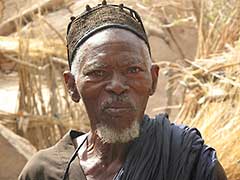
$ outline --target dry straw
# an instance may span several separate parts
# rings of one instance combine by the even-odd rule
[[[25,28],[22,28],[24,17],[19,15],[16,21],[17,32],[15,33],[15,37],[1,37],[0,47],[4,57],[17,63],[17,68],[19,79],[19,91],[17,112],[14,114],[0,112],[1,123],[29,140],[37,149],[40,149],[48,147],[54,144],[71,128],[83,130],[83,131],[87,130],[89,126],[86,115],[82,104],[74,104],[69,97],[65,85],[62,74],[64,69],[68,69],[68,65],[66,59],[65,41],[57,30],[44,20],[41,10],[35,14],[31,14],[31,18],[35,21],[28,28],[26,33]],[[45,32],[44,34],[46,28],[53,32],[52,33],[57,34],[57,38],[49,38]],[[34,27],[34,23],[39,26],[34,33],[38,34],[37,38],[32,38],[32,33],[31,32]]]
[[[168,87],[176,91],[180,86],[184,88],[184,94],[182,104],[179,112],[176,118],[176,123],[183,123],[193,127],[197,127],[201,132],[205,142],[217,150],[218,156],[226,171],[229,180],[240,180],[240,101],[240,45],[239,47],[240,24],[239,20],[240,14],[240,1],[208,1],[199,1],[199,5],[195,0],[195,7],[200,6],[199,14],[196,14],[198,24],[199,32],[198,52],[195,61],[184,59],[188,66],[182,66],[178,64],[162,62],[159,63],[163,72],[171,71]]]

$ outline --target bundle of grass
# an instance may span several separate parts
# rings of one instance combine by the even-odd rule
[[[12,37],[0,37],[0,46],[3,57],[17,63],[17,68],[19,79],[19,92],[17,112],[12,114],[1,112],[0,115],[1,123],[27,139],[38,149],[46,148],[54,144],[71,128],[85,131],[89,127],[86,115],[82,104],[74,104],[69,97],[62,75],[64,69],[68,69],[68,64],[66,58],[65,42],[60,33],[51,26],[51,33],[57,34],[53,38],[49,38],[48,34],[44,33],[42,30],[46,23],[38,23],[38,28],[27,25],[25,20],[26,14],[23,13],[22,16],[19,15],[16,21],[16,28],[17,30]],[[27,15],[36,22],[42,22],[44,18],[41,11],[38,12]],[[37,37],[33,37],[31,31],[32,27],[38,35]],[[23,31],[27,27],[28,31]]]
[[[161,62],[158,64],[162,67],[162,71],[168,76],[168,88],[172,90],[173,95],[178,91],[180,86],[184,91],[182,101],[180,104],[180,111],[175,119],[176,122],[186,124],[192,127],[197,127],[200,131],[206,143],[213,147],[217,150],[219,158],[227,174],[229,180],[240,180],[240,150],[239,152],[240,145],[239,141],[240,133],[240,71],[240,49],[239,45],[240,29],[240,24],[239,20],[240,14],[240,1],[233,0],[231,1],[221,0],[217,1],[211,0],[207,1],[194,1],[194,7],[200,7],[195,9],[197,22],[199,31],[199,36],[198,49],[195,61],[184,59],[188,66],[182,66],[178,64],[166,62]]]
[[[84,110],[81,104],[73,104],[70,99],[62,76],[63,69],[67,68],[66,60],[46,53],[42,50],[38,55],[38,61],[34,60],[31,55],[31,49],[30,44],[26,44],[25,41],[19,41],[19,52],[17,55],[18,62],[19,86],[19,97],[18,116],[17,120],[18,130],[17,132],[28,139],[39,149],[45,148],[55,144],[58,139],[59,139],[71,128],[84,130],[88,126],[87,122],[83,122],[83,119],[86,118]],[[50,43],[45,38],[46,44]]]

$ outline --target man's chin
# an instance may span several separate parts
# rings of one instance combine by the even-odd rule
[[[138,121],[134,121],[129,128],[121,129],[121,130],[113,128],[108,127],[108,126],[101,124],[97,125],[97,131],[96,129],[97,134],[102,140],[103,142],[108,143],[125,143],[129,142],[134,139],[138,137],[139,137],[140,129],[140,124]]]

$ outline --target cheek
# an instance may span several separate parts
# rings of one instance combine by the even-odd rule
[[[98,82],[98,83],[90,81],[88,77],[83,76],[79,76],[78,80],[77,81],[77,85],[79,92],[82,98],[83,97],[89,98],[98,96],[99,91],[103,88],[100,87],[102,87],[104,83],[102,82]]]
[[[87,80],[84,79],[78,82],[79,86],[78,84],[79,92],[85,105],[88,110],[89,111],[93,111],[97,108],[92,108],[98,106],[99,106],[99,102],[101,102],[101,95],[104,90],[105,83],[104,82],[94,83],[90,82]]]
[[[102,97],[100,95],[103,89],[104,84],[100,83],[97,84],[95,82],[94,84],[84,80],[82,80],[78,82],[78,86],[79,92],[80,94],[89,118],[91,123],[91,128],[95,129],[96,124],[100,123],[99,122],[99,118],[98,117],[99,113],[99,109]]]
[[[141,112],[142,113],[145,109],[151,90],[152,81],[151,77],[146,75],[147,76],[141,77],[143,78],[136,79],[129,81],[131,92],[132,90],[132,93],[130,92],[131,99],[135,101],[135,104],[138,110],[139,109]]]
[[[137,94],[146,96],[149,95],[150,91],[151,91],[152,81],[151,77],[148,75],[144,76],[142,76],[142,77],[130,80],[128,81],[129,85]]]

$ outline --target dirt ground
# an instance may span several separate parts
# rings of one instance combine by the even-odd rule
[[[14,147],[10,145],[8,141],[0,135],[0,155],[1,153],[0,160],[1,164],[0,173],[0,179],[3,180],[16,180],[23,167],[26,163],[27,162],[26,158],[21,155]]]

